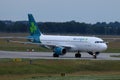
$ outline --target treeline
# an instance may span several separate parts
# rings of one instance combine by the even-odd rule
[[[108,23],[104,22],[98,22],[95,24],[82,23],[73,21],[68,21],[70,22],[38,22],[38,25],[42,32],[44,32],[46,34],[57,34],[55,33],[60,34],[76,34],[91,35],[120,35],[120,23],[118,22],[112,22]],[[29,27],[28,21],[18,21],[14,22],[10,21],[0,21],[0,32],[14,33],[19,32],[23,32],[21,33],[25,32],[23,33],[29,32],[29,30],[28,25]]]

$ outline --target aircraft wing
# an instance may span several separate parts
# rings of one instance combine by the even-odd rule
[[[12,39],[16,38],[21,39],[27,39],[27,37],[0,37],[0,39]]]
[[[41,43],[37,43],[27,42],[20,41],[8,40],[8,42],[18,43],[23,44],[39,44]]]
[[[41,42],[41,45],[47,48],[52,48],[52,49],[56,47],[62,47],[68,49],[70,49],[74,47],[75,46],[70,45],[62,44],[64,45],[60,44],[56,45],[50,44],[42,44]]]
[[[64,45],[60,44],[60,45],[46,44],[40,43],[26,42],[20,41],[8,40],[8,42],[18,43],[23,44],[33,44],[37,45],[47,48],[51,49],[49,48],[62,47],[63,47],[67,49],[69,49],[75,46],[69,45],[62,44]]]

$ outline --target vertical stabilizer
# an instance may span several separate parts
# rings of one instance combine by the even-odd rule
[[[33,42],[36,43],[41,43],[40,38],[40,37],[42,34],[39,29],[37,23],[35,21],[33,16],[31,15],[33,14],[28,14],[29,24],[29,31],[31,36],[28,36],[28,39]]]
[[[35,22],[34,18],[32,14],[28,14],[29,24],[29,29],[31,36],[41,36],[41,33],[36,22]]]

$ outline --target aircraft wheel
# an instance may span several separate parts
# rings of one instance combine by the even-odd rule
[[[54,53],[53,56],[54,57],[59,57],[59,55]]]
[[[81,58],[81,54],[80,53],[76,53],[75,56],[77,58]]]

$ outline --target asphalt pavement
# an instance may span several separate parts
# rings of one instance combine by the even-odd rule
[[[97,59],[94,59],[93,56],[92,56],[87,53],[81,53],[82,57],[80,58],[75,58],[75,53],[71,52],[69,52],[64,55],[59,57],[60,58],[55,58],[53,57],[53,53],[51,52],[22,52],[8,51],[0,51],[0,58],[25,58],[40,59],[74,59],[89,60],[120,60],[120,56],[119,58],[115,57],[111,57],[111,55],[120,55],[120,53],[100,53],[97,57]]]

